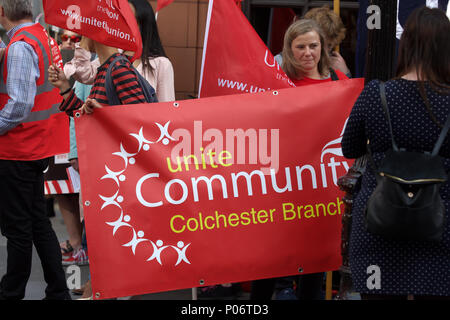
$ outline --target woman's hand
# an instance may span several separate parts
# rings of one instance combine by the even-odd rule
[[[4,56],[4,54],[6,50],[6,48],[0,48],[0,60],[1,62]]]
[[[60,89],[61,92],[65,91],[71,87],[67,78],[66,78],[63,70],[58,68],[55,64],[50,65],[50,66],[48,70],[49,74],[49,82],[56,87]]]
[[[78,158],[73,158],[75,159],[71,159],[70,162],[71,166],[78,172],[79,172],[79,169]]]
[[[92,114],[95,108],[102,108],[102,105],[94,99],[88,98],[83,105],[81,109],[81,114]]]
[[[82,36],[81,40],[79,43],[79,47],[80,47],[85,50],[89,52],[95,53],[95,49],[93,41],[89,38],[84,36]]]
[[[330,54],[331,66],[334,70],[339,70],[345,74],[348,74],[350,71],[347,66],[345,61],[338,51],[334,51]]]

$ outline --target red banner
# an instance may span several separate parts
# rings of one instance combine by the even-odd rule
[[[156,11],[158,12],[159,11],[165,7],[171,4],[174,0],[157,0],[157,7]]]
[[[200,80],[199,97],[207,97],[231,94],[263,92],[268,90],[275,89],[295,87],[278,64],[269,50],[253,28],[237,5],[235,0],[210,0],[209,4],[203,52],[203,60]]]
[[[103,44],[135,52],[133,61],[141,56],[142,48],[142,41],[138,24],[127,0],[102,0],[92,1],[70,0],[43,0],[43,5],[46,23],[80,34]]]
[[[101,299],[264,278],[336,270],[341,264],[340,246],[341,218],[344,208],[342,193],[337,186],[337,179],[345,173],[352,164],[341,155],[340,143],[346,118],[363,87],[363,79],[353,79],[255,94],[243,94],[166,103],[108,107],[96,110],[93,115],[82,116],[76,120],[76,127],[91,273],[94,297]]]

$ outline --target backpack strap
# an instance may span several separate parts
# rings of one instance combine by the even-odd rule
[[[387,104],[386,92],[385,87],[385,83],[381,81],[380,80],[379,86],[380,92],[380,96],[385,115],[387,120],[391,137],[392,145],[392,147],[394,151],[398,151],[399,149],[394,139],[392,127],[390,117],[389,110]]]
[[[336,81],[340,79],[339,78],[336,73],[334,69],[332,68],[330,68],[330,76],[332,81]]]
[[[113,67],[115,66],[116,62],[123,60],[128,59],[122,55],[117,55],[113,60],[108,67],[107,72],[105,78],[105,87],[109,105],[121,105],[121,102],[118,96],[113,82],[112,75],[111,75]]]
[[[106,93],[110,105],[120,105],[121,103],[116,91],[114,85],[111,74],[112,73],[112,69],[117,61],[125,61],[129,62],[128,58],[122,55],[117,55],[119,56],[115,57],[109,66],[106,74],[105,83]],[[158,102],[154,88],[150,85],[146,79],[135,69],[131,63],[131,69],[136,76],[138,82],[143,91],[144,96],[147,102]]]
[[[444,141],[450,127],[450,112],[449,114],[445,124],[435,145],[432,152],[432,156],[436,156],[438,153]]]

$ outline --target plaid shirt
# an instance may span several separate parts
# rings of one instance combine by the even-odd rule
[[[37,54],[33,50],[32,46],[23,41],[18,41],[11,45],[8,52],[7,63],[8,76],[6,80],[6,89],[7,93],[10,98],[6,104],[0,111],[0,136],[14,128],[27,118],[33,108],[37,87],[36,82],[40,75],[39,68],[39,63]],[[31,22],[18,25],[7,32],[7,36],[11,39],[21,28],[35,24]],[[4,48],[6,47],[2,41],[0,47]]]

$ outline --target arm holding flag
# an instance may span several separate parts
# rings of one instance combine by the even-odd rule
[[[64,66],[64,71],[66,78],[70,78],[71,76],[77,81],[81,82],[81,83],[90,85],[93,84],[97,71],[97,69],[100,65],[98,58],[91,61],[91,53],[84,47],[83,42],[85,42],[86,37],[83,37],[80,43],[75,44],[74,57],[73,59],[67,62]]]

